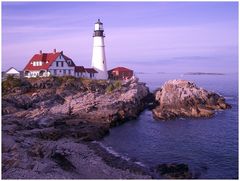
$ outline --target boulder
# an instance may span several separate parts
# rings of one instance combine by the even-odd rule
[[[198,87],[194,83],[184,80],[170,80],[165,83],[162,87],[155,92],[155,100],[160,104],[153,109],[154,116],[159,119],[170,119],[178,117],[208,117],[213,115],[215,110],[226,109],[232,107],[226,103],[224,97],[217,94]]]
[[[172,179],[191,179],[192,177],[192,173],[191,173],[187,164],[178,164],[175,163],[171,164],[161,164],[157,166],[156,170],[163,178]]]

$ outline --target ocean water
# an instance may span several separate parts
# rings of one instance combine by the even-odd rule
[[[120,155],[124,158],[128,158],[135,161],[140,164],[150,167],[163,163],[184,163],[188,164],[193,172],[199,174],[199,178],[218,179],[227,179],[238,178],[238,74],[212,75],[193,75],[171,74],[155,74],[139,74],[140,81],[146,82],[150,89],[152,91],[161,86],[166,81],[172,79],[186,79],[194,82],[199,86],[216,92],[224,96],[228,103],[232,105],[232,109],[216,112],[215,116],[211,118],[185,119],[182,118],[164,122],[153,119],[151,111],[147,110],[141,113],[138,119],[127,122],[120,126],[111,129],[110,134],[101,141],[102,145]]]

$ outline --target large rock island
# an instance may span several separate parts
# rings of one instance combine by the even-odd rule
[[[224,97],[221,96],[213,92],[208,91],[202,88],[200,88],[193,83],[185,80],[169,80],[158,90],[155,93],[155,99],[158,104],[153,110],[154,115],[159,119],[167,120],[168,119],[172,119],[178,117],[208,117],[213,115],[215,110],[226,109],[232,107],[226,103]]]

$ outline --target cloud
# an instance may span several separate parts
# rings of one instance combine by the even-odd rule
[[[141,28],[132,26],[124,27],[111,27],[105,28],[106,39],[105,37],[107,60],[109,67],[113,65],[127,65],[134,69],[155,68],[161,66],[166,68],[172,65],[185,65],[189,63],[188,67],[194,67],[197,61],[199,62],[208,60],[218,63],[216,57],[220,57],[226,61],[226,57],[234,57],[237,53],[237,48],[238,43],[236,38],[238,33],[236,28],[231,25],[227,26],[218,22],[217,24],[212,24],[189,26],[153,27],[150,26]],[[17,26],[13,28],[8,27],[3,30],[3,45],[2,49],[3,57],[3,66],[7,68],[12,65],[17,65],[21,69],[26,64],[33,54],[41,50],[47,52],[51,51],[55,48],[62,50],[69,56],[79,65],[90,66],[91,62],[92,46],[93,41],[92,36],[92,28],[67,26],[63,23],[57,27],[50,27],[43,24],[39,27],[33,26]],[[11,32],[13,35],[11,41],[7,38]],[[18,38],[20,32],[24,40]],[[200,66],[204,67],[203,62]]]
[[[11,33],[29,33],[34,34],[50,32],[63,31],[67,31],[76,30],[75,28],[71,27],[48,27],[44,26],[40,27],[34,26],[18,26],[14,27],[8,28],[3,31],[4,34]]]

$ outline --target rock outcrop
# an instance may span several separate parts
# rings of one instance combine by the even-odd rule
[[[172,119],[178,117],[208,117],[213,115],[215,110],[226,109],[232,107],[226,103],[224,97],[217,94],[213,92],[210,92],[202,88],[197,87],[194,83],[184,80],[170,80],[165,83],[160,89],[155,92],[155,99],[159,105],[153,109],[154,116],[158,118],[163,120]]]
[[[83,79],[79,79],[71,77],[51,77],[47,78],[42,78],[22,80],[17,80],[13,79],[3,83],[2,112],[2,163],[3,173],[2,177],[5,179],[61,179],[66,178],[70,179],[105,178],[150,178],[150,176],[142,173],[133,173],[123,167],[114,168],[108,163],[100,157],[95,154],[87,145],[88,141],[98,140],[108,133],[110,127],[136,117],[144,108],[146,104],[145,100],[149,93],[149,91],[145,84],[139,82],[135,79],[125,82],[113,81],[102,81]]]
[[[52,77],[43,79],[29,80],[29,82],[28,91],[23,92],[18,90],[18,92],[9,90],[3,95],[2,102],[3,102],[2,111],[3,115],[16,113],[17,114],[24,114],[25,119],[31,118],[38,119],[38,117],[47,117],[47,115],[74,115],[78,118],[93,122],[104,123],[108,123],[112,125],[123,122],[129,119],[136,118],[141,111],[142,111],[146,104],[145,100],[149,93],[149,89],[144,84],[139,82],[135,79],[125,82],[113,82],[89,80],[83,80],[70,77],[69,79],[57,78]],[[21,91],[21,86],[17,88]],[[111,90],[107,90],[110,86]],[[12,89],[16,91],[16,88]]]
[[[4,179],[86,179],[91,178],[105,179],[110,178],[114,179],[139,178],[151,178],[146,169],[118,158],[113,155],[109,156],[100,148],[95,145],[91,145],[90,141],[101,139],[105,135],[109,132],[109,128],[116,125],[135,118],[147,107],[153,110],[154,115],[161,119],[169,119],[181,116],[186,117],[192,117],[211,116],[215,110],[228,108],[231,106],[226,104],[223,97],[215,93],[207,91],[188,81],[178,80],[169,81],[160,89],[153,94],[149,92],[148,88],[144,83],[140,83],[137,79],[132,79],[128,81],[101,81],[85,79],[80,79],[72,77],[50,77],[48,78],[43,78],[20,80],[12,79],[3,82],[2,99],[2,167]],[[186,166],[182,165],[163,165],[158,167],[157,172],[165,178],[190,178],[191,174]]]
[[[161,164],[156,167],[156,172],[158,172],[163,178],[168,179],[192,179],[194,178],[193,175],[189,169],[188,165],[186,164],[178,164],[175,163],[171,164]]]

